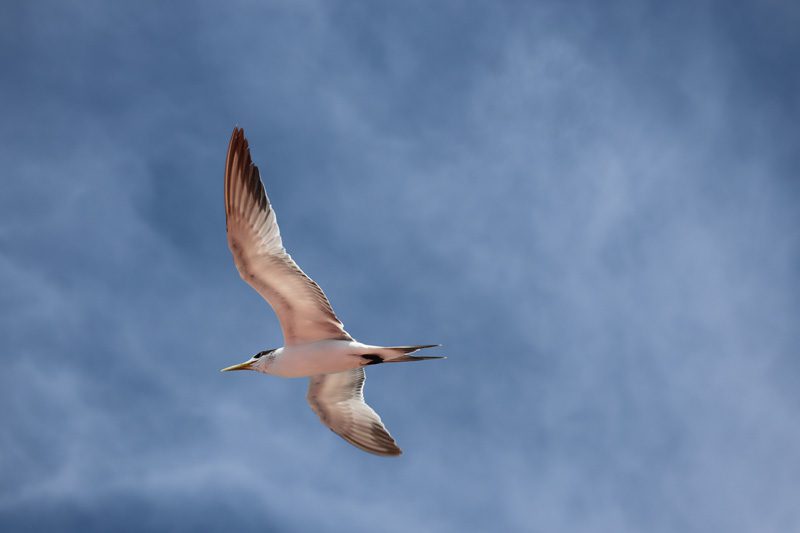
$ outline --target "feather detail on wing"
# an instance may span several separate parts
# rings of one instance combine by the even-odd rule
[[[347,441],[360,449],[377,455],[392,456],[400,455],[402,452],[386,429],[377,413],[364,401],[363,390],[366,372],[361,368],[336,373],[315,375],[310,378],[307,399],[312,409],[324,424]]]
[[[272,306],[280,322],[286,346],[328,339],[352,340],[335,314],[327,298],[318,285],[303,272],[284,249],[275,214],[263,187],[258,169],[252,162],[247,141],[241,128],[235,128],[228,148],[225,175],[225,202],[228,242],[237,268],[242,278],[249,284]]]

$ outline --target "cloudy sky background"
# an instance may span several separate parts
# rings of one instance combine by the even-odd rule
[[[0,530],[454,531],[781,532],[800,530],[800,134],[800,12],[795,2],[253,2],[9,1],[0,4],[0,358]],[[286,245],[301,266],[323,286],[347,329],[361,341],[388,344],[443,342],[447,361],[370,369],[365,394],[407,453],[399,459],[376,458],[351,447],[322,426],[305,403],[305,380],[282,380],[255,374],[220,374],[217,370],[282,342],[275,315],[235,272],[225,239],[221,178],[228,136],[236,124],[244,126],[280,221]]]

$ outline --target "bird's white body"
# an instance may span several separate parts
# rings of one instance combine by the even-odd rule
[[[384,350],[380,347],[366,345],[356,341],[338,340],[323,340],[321,341],[279,348],[259,359],[252,365],[253,369],[263,373],[287,378],[308,377],[320,374],[335,373],[362,367],[371,361],[363,355],[380,354]]]

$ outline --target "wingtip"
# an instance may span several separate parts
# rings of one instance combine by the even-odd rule
[[[398,457],[404,454],[403,450],[398,447],[394,448],[396,449],[390,450],[386,450],[376,451],[363,448],[362,449],[367,452],[380,457]]]
[[[242,143],[242,141],[246,142],[246,139],[243,128],[237,124],[235,125],[231,135],[231,143],[238,145]]]

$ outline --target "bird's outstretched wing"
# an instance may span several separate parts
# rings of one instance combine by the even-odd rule
[[[234,128],[228,148],[225,175],[225,202],[228,242],[237,268],[242,278],[249,284],[272,306],[280,322],[286,346],[328,339],[352,340],[335,314],[327,298],[318,285],[303,272],[284,249],[275,214],[263,187],[258,169],[252,162],[247,141],[242,129]]]
[[[394,456],[403,453],[386,429],[377,413],[364,401],[363,390],[366,372],[361,368],[336,373],[316,375],[310,378],[307,399],[312,409],[326,426],[350,443],[363,450],[377,455]]]

